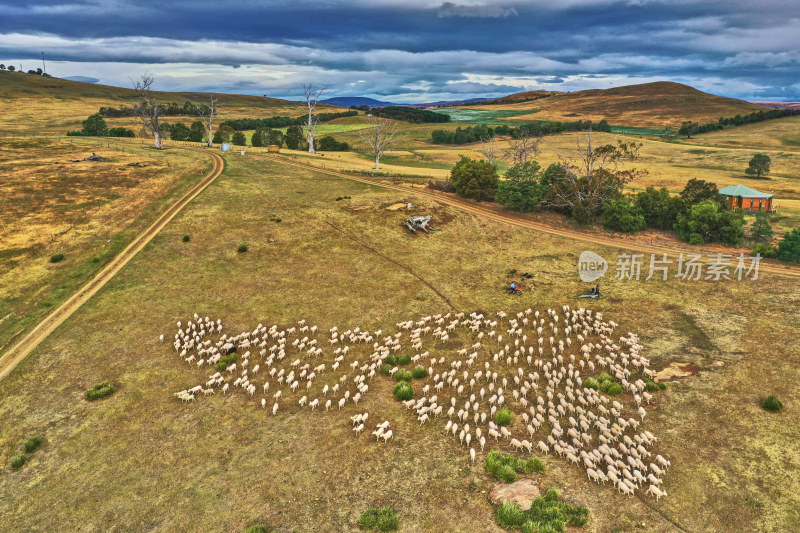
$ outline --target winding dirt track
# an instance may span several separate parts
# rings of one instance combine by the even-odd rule
[[[0,381],[4,378],[34,349],[52,332],[74,313],[109,281],[140,251],[154,238],[165,225],[169,222],[192,200],[214,181],[224,171],[224,160],[218,154],[202,150],[195,150],[210,155],[214,163],[213,170],[157,219],[154,223],[138,236],[120,253],[116,256],[93,278],[79,291],[69,298],[35,327],[19,342],[0,357]]]
[[[310,164],[304,164],[289,160],[285,156],[267,155],[270,159],[284,165],[291,166],[388,189],[432,198],[441,203],[453,206],[475,215],[516,226],[539,231],[545,233],[583,242],[649,254],[654,253],[660,254],[667,253],[669,259],[677,258],[679,254],[698,254],[697,249],[649,244],[611,236],[602,236],[581,231],[561,228],[523,218],[507,212],[499,212],[469,201],[420,189],[389,184],[378,181],[320,168]],[[760,261],[759,274],[765,272],[800,278],[800,268],[792,265]],[[701,262],[709,262],[706,257],[702,257]]]

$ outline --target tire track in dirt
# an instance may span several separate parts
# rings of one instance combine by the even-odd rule
[[[143,232],[134,239],[122,252],[117,255],[81,289],[70,297],[36,326],[15,345],[4,354],[0,355],[0,381],[9,374],[51,333],[57,328],[104,286],[176,216],[189,202],[197,196],[221,174],[225,167],[224,160],[218,154],[202,150],[194,150],[210,155],[214,163],[212,171],[176,202]]]
[[[440,203],[456,207],[472,214],[500,222],[578,241],[615,248],[620,248],[643,253],[665,253],[676,256],[680,254],[698,254],[696,249],[651,244],[627,241],[617,237],[592,235],[582,231],[559,228],[547,224],[526,219],[510,213],[500,213],[468,201],[425,190],[385,183],[376,180],[358,177],[322,168],[309,164],[286,160],[284,156],[266,155],[270,160],[281,164],[379,187],[386,189],[432,198]],[[759,273],[764,272],[800,278],[800,267],[763,262],[759,263]],[[700,262],[707,263],[711,262],[705,257],[701,257]]]
[[[419,280],[449,305],[452,310],[457,311],[458,310],[449,299],[425,279],[416,273],[409,267],[382,253],[359,239],[353,235],[349,234],[326,219],[325,222],[335,230],[341,233],[358,244],[407,272]]]

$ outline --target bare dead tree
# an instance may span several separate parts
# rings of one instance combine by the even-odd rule
[[[205,102],[197,108],[197,112],[206,129],[208,137],[208,148],[213,147],[212,137],[213,139],[213,123],[218,113],[219,105],[217,97],[212,95],[209,102]]]
[[[510,160],[511,166],[521,164],[525,164],[529,158],[538,156],[540,148],[541,137],[535,136],[525,131],[520,131],[519,136],[515,139],[509,140],[509,146],[505,151],[505,157]]]
[[[624,187],[636,178],[647,174],[647,170],[632,168],[624,169],[619,166],[624,162],[633,162],[639,159],[639,152],[643,144],[634,142],[626,143],[619,141],[617,145],[609,144],[593,147],[591,130],[589,130],[585,143],[578,139],[577,144],[578,163],[562,158],[561,170],[550,183],[548,206],[559,209],[569,209],[575,217],[576,210],[582,211],[586,220],[591,221],[599,214],[605,204],[619,197]]]
[[[147,72],[141,75],[140,80],[132,80],[139,102],[133,109],[142,122],[144,129],[154,135],[156,149],[162,149],[160,123],[160,111],[157,99],[153,90],[154,78],[151,73]]]
[[[308,153],[315,153],[314,144],[314,133],[318,124],[318,116],[314,115],[314,110],[317,105],[319,98],[323,95],[327,88],[314,89],[313,84],[303,84],[304,96],[308,111],[307,126]]]
[[[392,149],[400,139],[400,137],[396,122],[387,118],[377,117],[368,117],[368,127],[356,131],[362,141],[366,143],[375,157],[375,169],[379,169],[380,156],[385,152]]]
[[[497,158],[498,147],[496,142],[496,138],[492,135],[492,136],[481,137],[480,139],[481,146],[480,151],[487,159],[490,163],[494,164],[494,160]]]

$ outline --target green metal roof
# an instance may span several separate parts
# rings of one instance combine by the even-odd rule
[[[751,198],[770,198],[774,196],[774,194],[763,193],[755,190],[743,185],[727,186],[719,190],[720,195],[736,197]]]

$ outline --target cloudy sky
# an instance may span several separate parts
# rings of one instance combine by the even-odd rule
[[[59,77],[85,77],[110,85],[130,86],[130,78],[149,69],[156,77],[157,89],[231,92],[297,98],[303,81],[328,86],[330,96],[367,96],[401,103],[500,95],[534,89],[570,91],[663,80],[679,81],[712,93],[747,99],[800,100],[800,0],[457,0],[442,2],[418,0],[231,0],[225,1],[173,0],[0,0],[0,62],[27,69],[41,66],[41,52],[45,53],[48,72]]]

